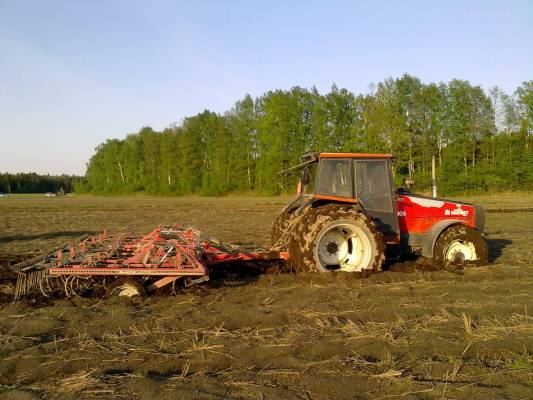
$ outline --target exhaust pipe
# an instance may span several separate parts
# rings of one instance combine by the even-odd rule
[[[435,198],[437,197],[437,193],[436,176],[435,159],[435,155],[433,155],[432,158],[432,197]]]

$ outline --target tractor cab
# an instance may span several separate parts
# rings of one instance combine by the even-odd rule
[[[298,199],[299,203],[318,202],[332,202],[359,204],[380,226],[380,230],[387,234],[399,234],[398,218],[394,197],[391,171],[392,155],[388,154],[329,153],[312,153],[302,156],[302,164],[292,168],[299,168],[303,170],[298,187],[299,194],[303,195]],[[310,181],[314,177],[314,185]]]
[[[340,201],[345,200],[357,202],[362,206],[367,213],[381,225],[381,230],[385,233],[398,233],[398,224],[396,206],[393,196],[393,186],[391,172],[392,155],[388,154],[327,153],[321,153],[319,157],[317,177],[314,193],[314,197],[319,198],[326,196],[336,198]]]

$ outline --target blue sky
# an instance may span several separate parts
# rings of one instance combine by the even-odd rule
[[[486,89],[496,85],[511,93],[522,81],[533,79],[533,1],[250,1],[135,1],[71,0],[60,1],[0,0],[0,172],[84,173],[85,165],[97,145],[109,138],[120,138],[145,126],[160,129],[206,109],[222,113],[247,93],[255,97],[269,90],[316,86],[323,93],[334,83],[357,93],[367,93],[370,84],[407,73],[414,74],[426,82],[448,81],[454,78],[466,79]]]

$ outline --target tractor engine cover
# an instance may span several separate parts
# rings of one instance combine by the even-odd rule
[[[481,206],[456,201],[409,194],[410,195],[397,195],[397,208],[399,225],[402,241],[407,240],[408,244],[415,249],[421,249],[424,257],[432,257],[434,246],[440,234],[447,228],[454,225],[465,225],[480,232],[484,230],[484,210]]]

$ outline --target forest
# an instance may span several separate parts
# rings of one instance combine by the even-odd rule
[[[122,139],[110,139],[98,146],[88,164],[85,178],[75,185],[77,192],[104,194],[120,194],[143,192],[151,194],[176,195],[195,193],[203,195],[221,195],[235,192],[244,193],[275,194],[293,191],[296,177],[280,177],[277,172],[299,163],[299,156],[310,151],[393,153],[396,158],[393,170],[396,184],[400,185],[411,164],[416,191],[426,191],[430,188],[431,160],[435,155],[439,194],[476,193],[491,191],[533,191],[532,149],[529,143],[533,125],[533,81],[524,82],[510,95],[496,87],[487,91],[464,80],[453,80],[447,83],[424,83],[416,77],[407,74],[397,79],[390,78],[371,86],[368,94],[358,94],[333,86],[329,93],[321,94],[314,88],[295,87],[289,90],[270,91],[255,99],[248,95],[234,104],[233,108],[222,114],[205,110],[159,132],[147,127]]]
[[[68,175],[60,175],[56,176],[52,175],[41,175],[34,173],[18,173],[14,174],[10,173],[0,173],[0,193],[42,193],[51,192],[56,193],[62,190],[67,193],[73,191],[75,181],[80,181],[80,177]]]

